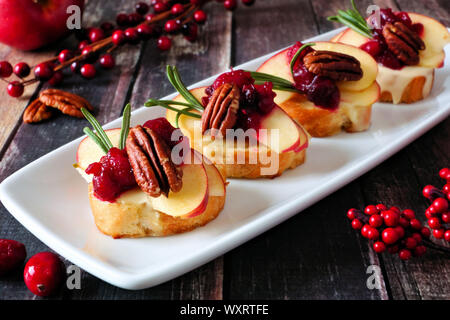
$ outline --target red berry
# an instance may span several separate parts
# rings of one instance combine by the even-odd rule
[[[368,238],[368,234],[370,229],[371,229],[370,225],[366,224],[361,228],[361,235],[366,238]]]
[[[146,24],[142,24],[138,26],[137,25],[136,29],[141,39],[146,40],[150,38],[154,33],[154,29],[150,25]]]
[[[49,84],[52,86],[56,86],[61,83],[62,83],[64,77],[62,71],[56,71],[53,75],[51,79],[50,77]]]
[[[237,5],[237,1],[235,0],[225,0],[223,4],[224,4],[225,9],[232,11],[236,9]]]
[[[379,211],[376,207],[375,205],[369,205],[365,208],[364,212],[369,215],[378,214],[379,212]]]
[[[112,55],[107,53],[101,56],[99,61],[101,66],[106,69],[109,69],[114,67],[115,65],[115,61]]]
[[[362,228],[362,223],[359,219],[355,219],[351,222],[353,223],[351,224],[353,229],[358,230]]]
[[[373,248],[375,252],[380,253],[384,252],[386,250],[386,246],[383,241],[378,241],[373,244]]]
[[[21,96],[22,95],[24,91],[24,87],[23,84],[17,81],[11,81],[7,86],[7,93],[11,96],[16,98]]]
[[[384,221],[387,226],[394,227],[398,225],[400,217],[398,213],[394,211],[389,210],[384,212]]]
[[[427,208],[425,212],[425,215],[427,219],[429,219],[436,216],[435,212],[434,214],[434,209],[432,210],[429,208]]]
[[[382,240],[387,244],[393,244],[398,240],[398,236],[397,233],[394,228],[386,228],[382,233]]]
[[[12,66],[11,65],[8,61],[1,61],[0,64],[0,77],[1,77],[5,78],[10,76],[12,74],[13,70]]]
[[[387,210],[387,207],[383,204],[377,204],[376,207],[379,211],[383,211]]]
[[[167,6],[166,3],[162,2],[156,2],[153,6],[155,14],[156,13],[160,13],[167,10]]]
[[[450,192],[450,184],[448,183],[446,184],[445,184],[443,188],[442,187],[442,191],[446,194],[449,194]]]
[[[402,249],[401,251],[400,249],[399,256],[401,260],[408,260],[410,259],[412,255],[410,250],[406,249]]]
[[[422,240],[422,235],[421,237],[420,233],[416,233],[418,232],[414,233],[412,236],[416,241],[418,245]]]
[[[50,252],[42,252],[33,256],[26,264],[24,272],[24,281],[30,291],[39,296],[48,296],[55,292],[59,287],[63,279],[65,273],[63,264],[57,255]]]
[[[116,22],[118,26],[124,26],[128,25],[129,20],[128,19],[128,15],[124,13],[121,13],[116,16]]]
[[[357,214],[358,210],[354,208],[350,208],[352,209],[349,209],[347,213],[347,217],[351,220],[354,220],[357,216]]]
[[[58,60],[61,62],[59,63],[63,63],[69,60],[74,56],[72,52],[70,50],[66,49],[65,49],[61,51],[58,56]]]
[[[93,43],[103,39],[105,35],[103,30],[100,28],[91,28],[89,32],[88,36],[92,44]]]
[[[423,227],[420,232],[421,232],[422,236],[428,238],[430,237],[431,233],[429,229],[425,227]]]
[[[419,257],[426,253],[426,247],[422,245],[419,246],[417,246],[414,250],[414,256]]]
[[[444,235],[444,239],[448,242],[450,242],[450,230],[446,230],[448,231],[445,231]]]
[[[90,64],[85,64],[81,67],[80,71],[81,75],[85,78],[87,79],[91,79],[95,77],[96,73],[96,69],[95,69],[94,65]]]
[[[158,46],[159,49],[163,51],[169,50],[171,47],[171,39],[166,36],[163,36],[159,37],[157,46]]]
[[[417,245],[417,241],[412,237],[410,237],[405,240],[405,244],[406,248],[410,249],[414,249]]]
[[[446,199],[442,198],[438,198],[433,201],[432,206],[433,206],[436,213],[442,213],[446,211],[447,211],[448,207],[448,202]]]
[[[24,245],[18,241],[6,239],[0,239],[0,276],[5,274],[13,270],[21,265],[24,261],[26,257],[26,250]]]
[[[442,168],[439,172],[439,176],[443,179],[447,180],[450,174],[450,169],[448,168]]]
[[[135,44],[139,42],[139,35],[136,29],[134,28],[127,28],[125,31],[125,37],[128,43]]]
[[[388,209],[395,212],[397,212],[399,215],[401,212],[401,211],[398,207],[392,206],[392,207]]]
[[[242,3],[247,6],[250,6],[254,4],[255,0],[242,0]]]
[[[442,221],[445,223],[450,223],[450,212],[445,212],[447,213],[443,213],[441,216]]]
[[[184,9],[184,6],[182,4],[178,3],[177,3],[173,5],[171,9],[171,14],[175,16],[179,15],[179,14],[183,13]]]
[[[197,23],[202,24],[206,21],[207,17],[206,13],[202,10],[198,10],[194,12],[194,19]]]
[[[177,20],[171,19],[166,22],[164,26],[164,30],[169,33],[173,33],[179,30],[180,28],[180,24]]]
[[[441,227],[441,223],[439,218],[435,217],[433,218],[432,218],[428,220],[428,224],[431,229],[440,229]]]
[[[126,39],[125,36],[124,32],[121,30],[117,30],[113,32],[112,37],[112,42],[116,45],[120,45],[124,43]]]
[[[375,240],[379,238],[379,233],[377,229],[370,227],[367,231],[367,238],[370,240]]]
[[[393,229],[396,231],[398,238],[399,239],[403,238],[405,234],[405,229],[403,228],[404,227],[398,226]]]
[[[378,41],[374,40],[370,40],[360,46],[360,48],[368,53],[372,56],[374,57],[378,55],[381,51],[380,43]]]
[[[144,15],[149,11],[149,7],[147,3],[143,2],[140,2],[136,4],[135,8],[136,12],[142,15]]]
[[[141,15],[137,13],[132,13],[128,15],[128,23],[130,26],[134,26],[144,21],[144,17]]]
[[[155,14],[148,14],[145,16],[145,20],[149,22],[155,17]]]
[[[428,185],[423,188],[422,193],[425,198],[431,199],[432,195],[433,195],[433,193],[436,189],[435,187],[431,185]]]
[[[418,219],[414,218],[415,219],[410,220],[410,225],[413,229],[418,230],[420,230],[422,228],[422,224]]]
[[[34,73],[37,79],[38,78],[40,80],[46,80],[50,79],[53,75],[54,72],[52,66],[48,63],[39,63],[34,69]]]
[[[407,228],[410,224],[410,222],[405,218],[401,217],[399,220],[399,225],[404,228]]]
[[[89,47],[89,42],[86,40],[84,40],[80,42],[78,46],[78,49],[81,51],[87,47],[88,45]]]
[[[81,66],[79,61],[75,61],[71,63],[70,68],[73,73],[78,73],[80,69]]]
[[[408,219],[409,220],[413,219],[414,217],[415,219],[415,214],[413,210],[409,209],[405,209],[404,211],[403,209],[402,216]]]
[[[442,239],[444,237],[445,231],[444,229],[434,229],[433,232],[433,236],[437,239]]]
[[[23,62],[19,62],[14,66],[13,71],[18,77],[22,78],[28,76],[30,73],[30,68],[28,64]]]
[[[380,215],[376,214],[374,215],[372,215],[369,219],[369,223],[372,227],[376,228],[380,227],[383,223],[383,219]]]

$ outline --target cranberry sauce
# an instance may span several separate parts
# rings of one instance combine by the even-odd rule
[[[376,25],[376,27],[373,31],[373,40],[370,40],[360,46],[361,49],[367,52],[374,57],[376,61],[386,67],[397,70],[402,68],[406,65],[396,57],[388,48],[384,37],[382,33],[383,27],[388,23],[402,22],[406,26],[420,36],[423,36],[423,25],[420,23],[415,23],[413,24],[407,12],[394,12],[389,8],[380,10],[380,25]]]
[[[240,90],[240,99],[238,117],[235,128],[241,128],[245,130],[251,128],[257,130],[260,128],[260,123],[263,117],[271,111],[275,106],[274,99],[276,95],[272,88],[272,83],[268,82],[261,85],[257,85],[249,72],[241,70],[233,70],[229,72],[221,74],[212,85],[205,89],[206,96],[202,97],[202,103],[205,107],[207,105],[215,89],[226,83],[235,84]]]
[[[118,197],[124,192],[136,186],[137,186],[135,179],[128,157],[126,150],[122,150],[114,147],[109,150],[107,154],[101,158],[99,162],[95,162],[89,165],[85,172],[94,175],[93,180],[93,185],[94,195],[102,201],[115,202]],[[159,135],[165,142],[171,148],[183,141],[186,137],[179,135],[181,137],[179,141],[172,141],[171,137],[173,132],[180,129],[175,128],[164,118],[157,118],[146,122],[143,126],[151,129]]]
[[[310,47],[306,47],[301,53],[294,64],[293,71],[294,84],[295,88],[304,93],[305,93],[309,101],[313,102],[316,106],[331,110],[335,110],[338,106],[340,101],[340,93],[337,86],[333,80],[323,76],[319,76],[307,70],[303,63],[303,57],[308,53],[315,50]],[[298,42],[288,49],[287,56],[289,63],[303,44]]]

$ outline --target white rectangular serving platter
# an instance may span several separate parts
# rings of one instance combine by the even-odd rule
[[[379,103],[374,105],[371,129],[362,133],[348,134],[344,133],[328,138],[312,139],[305,164],[273,180],[232,180],[227,189],[227,201],[224,209],[217,219],[202,227],[188,233],[163,238],[113,239],[99,232],[94,223],[89,206],[86,183],[72,166],[78,145],[82,137],[63,146],[26,166],[0,183],[0,199],[12,215],[31,232],[51,248],[69,260],[95,276],[118,287],[129,289],[141,289],[151,287],[174,278],[202,265],[262,233],[301,211],[360,176],[404,147],[448,116],[450,112],[450,48],[447,48],[447,56],[444,68],[437,70],[434,86],[431,96],[420,102],[409,105],[395,105]],[[147,120],[164,114],[163,108],[142,108],[132,113],[132,125],[141,124]],[[253,70],[274,53],[272,53],[236,67]],[[340,29],[309,39],[313,41],[328,40],[343,29]],[[215,76],[191,86],[195,87],[211,84]],[[121,120],[117,119],[104,127],[120,127]],[[173,94],[163,99],[172,99]]]

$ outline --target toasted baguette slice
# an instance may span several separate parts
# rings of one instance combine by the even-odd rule
[[[156,211],[150,206],[144,203],[128,202],[127,203],[119,202],[112,203],[99,200],[93,193],[92,182],[89,185],[89,199],[96,226],[101,232],[114,238],[132,238],[152,236],[152,237],[167,236],[179,233],[190,231],[198,227],[203,226],[217,217],[224,206],[225,200],[225,195],[221,196],[213,196],[209,195],[207,207],[203,213],[197,216],[190,218],[175,217]]]

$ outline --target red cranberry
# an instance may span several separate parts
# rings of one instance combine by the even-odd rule
[[[116,22],[118,26],[123,26],[121,27],[128,25],[129,20],[128,19],[128,15],[124,13],[121,13],[116,16]]]
[[[112,23],[108,22],[103,22],[100,27],[103,31],[107,33],[111,32],[114,28],[114,25]]]
[[[445,231],[444,235],[444,239],[448,242],[450,242],[450,230],[446,230],[448,231]]]
[[[398,207],[394,206],[393,206],[388,209],[391,211],[393,211],[399,214],[401,213],[401,211]]]
[[[154,29],[150,25],[146,24],[140,24],[140,25],[136,27],[136,30],[142,40],[146,40],[150,38],[154,33]]]
[[[447,213],[443,213],[441,216],[442,221],[445,223],[450,223],[450,212],[445,212]]]
[[[223,73],[217,77],[212,86],[214,90],[226,83],[235,84],[236,84],[238,88],[242,89],[244,85],[249,84],[254,84],[254,79],[252,78],[250,73],[243,70],[231,70],[233,71]]]
[[[386,250],[386,246],[384,242],[380,241],[378,241],[373,244],[373,248],[375,252],[380,253],[384,252]]]
[[[176,16],[184,12],[184,6],[182,4],[178,3],[177,3],[173,5],[171,9],[171,14],[175,16]]]
[[[156,13],[160,13],[167,10],[168,8],[166,4],[167,3],[161,2],[156,2],[153,6],[155,14]]]
[[[81,67],[81,65],[79,61],[75,61],[71,63],[70,68],[73,73],[78,73]]]
[[[446,199],[442,198],[436,198],[438,199],[434,200],[432,206],[433,206],[436,213],[440,213],[444,212],[448,210],[448,202]]]
[[[30,68],[28,64],[24,62],[18,62],[14,67],[14,73],[19,77],[24,78],[22,77],[27,77],[30,73]]]
[[[169,33],[174,33],[180,29],[180,24],[177,20],[171,19],[166,22],[164,26],[164,30]]]
[[[411,29],[417,34],[421,37],[423,36],[424,31],[424,27],[422,23],[414,23],[413,25],[412,23]]]
[[[87,79],[91,79],[95,77],[96,73],[96,69],[95,69],[94,65],[90,64],[85,64],[81,67],[80,71],[81,75],[85,78]]]
[[[242,3],[247,6],[252,6],[254,4],[255,0],[242,0]]]
[[[429,229],[425,227],[423,227],[420,231],[423,237],[428,238],[430,237],[431,233]]]
[[[89,46],[89,42],[86,40],[84,40],[80,42],[78,46],[78,49],[81,51],[85,49],[85,48]]]
[[[422,240],[422,237],[420,233],[416,232],[412,235],[412,239],[413,237],[416,241],[418,245]]]
[[[411,228],[412,228],[416,230],[420,230],[422,227],[422,223],[417,219],[415,218],[410,220],[410,224]]]
[[[404,211],[403,209],[402,216],[409,220],[413,219],[414,217],[415,219],[415,214],[413,210],[409,209],[405,209]]]
[[[169,50],[171,47],[171,39],[166,36],[160,36],[157,43],[158,48],[163,51]]]
[[[58,59],[60,63],[63,63],[69,60],[74,57],[74,55],[71,50],[65,49],[61,51],[58,56]]]
[[[394,211],[389,210],[384,212],[384,221],[387,226],[394,227],[398,225],[400,217],[398,213]]]
[[[47,80],[51,78],[54,72],[52,66],[48,63],[39,63],[34,69],[34,73],[37,79],[38,78],[40,80]]]
[[[335,109],[338,107],[340,100],[340,92],[336,84],[330,79],[320,76],[316,76],[310,85],[308,86],[307,93],[308,100],[312,101],[316,106],[322,107],[328,109]]]
[[[51,86],[56,86],[63,82],[64,76],[62,72],[63,71],[56,71],[50,79],[49,81],[48,81]]]
[[[445,230],[443,229],[433,229],[433,236],[437,239],[442,239],[444,238]]]
[[[410,237],[405,240],[405,245],[407,249],[414,249],[417,245],[417,241],[412,237]]]
[[[442,168],[439,172],[439,176],[443,179],[445,180],[448,179],[448,178],[450,174],[450,169],[448,168]]]
[[[404,228],[406,228],[410,226],[410,221],[408,219],[401,217],[399,220],[399,225],[403,227]]]
[[[101,66],[106,69],[109,69],[114,67],[115,65],[115,61],[112,55],[107,53],[101,56],[99,61]]]
[[[396,12],[395,14],[406,26],[410,27],[412,26],[412,22],[407,12],[402,11],[400,12]]]
[[[405,229],[403,227],[399,226],[395,227],[394,229],[397,234],[399,240],[400,239],[404,237],[405,233]]]
[[[139,42],[139,35],[136,29],[134,28],[127,28],[125,31],[125,37],[128,43],[135,44]]]
[[[143,126],[148,128],[152,130],[158,134],[165,141],[168,146],[172,147],[180,142],[182,140],[176,141],[172,141],[172,136],[173,132],[178,129],[175,128],[168,122],[166,118],[161,117],[161,118],[152,119],[145,122]]]
[[[126,39],[124,32],[121,30],[117,30],[113,32],[112,37],[112,42],[116,45],[120,45],[124,43]]]
[[[350,208],[352,209],[349,209],[347,213],[347,217],[351,220],[354,220],[357,216],[358,210],[354,208]]]
[[[149,7],[147,3],[143,2],[138,2],[135,7],[136,12],[142,15],[144,15],[149,11]]]
[[[358,230],[359,230],[363,227],[362,222],[358,219],[354,219],[351,224],[353,229]]]
[[[276,95],[273,91],[273,84],[270,82],[265,82],[264,84],[260,85],[254,85],[255,88],[258,93],[259,100],[258,103],[258,107],[259,111],[263,114],[267,114],[271,111],[272,111],[275,106],[274,99]]]
[[[236,9],[237,5],[237,0],[225,0],[223,4],[224,4],[225,9],[232,11]]]
[[[9,272],[22,265],[26,257],[26,250],[24,245],[18,241],[6,239],[0,239],[0,276],[1,276]]]
[[[24,88],[23,84],[17,81],[11,81],[7,86],[7,92],[11,97],[15,97],[15,98],[19,97],[23,94],[24,90]]]
[[[379,212],[379,211],[376,207],[375,205],[370,205],[366,206],[364,211],[366,214],[371,215],[378,214]]]
[[[146,19],[141,15],[138,13],[132,13],[128,15],[128,23],[130,26],[134,26],[140,23]]]
[[[414,256],[419,257],[426,253],[426,247],[422,245],[419,246],[417,246],[414,250]]]
[[[441,223],[439,218],[435,217],[436,218],[432,218],[428,220],[428,224],[431,229],[440,229],[441,227]]]
[[[428,185],[424,187],[422,193],[425,198],[430,199],[432,198],[433,194],[436,189],[435,187],[431,185]]]
[[[8,77],[12,74],[13,70],[12,66],[11,65],[8,61],[1,61],[0,64],[0,77],[4,78]]]
[[[202,24],[206,21],[207,17],[206,13],[202,10],[199,10],[195,11],[193,16],[195,21],[200,24]]]
[[[402,249],[401,251],[400,249],[399,256],[401,260],[408,260],[410,259],[412,255],[410,250],[406,249]]]
[[[447,185],[446,183],[442,189],[443,192],[448,195],[450,192],[450,183],[447,183]]]
[[[105,35],[103,30],[100,28],[91,28],[88,36],[92,44],[93,43],[103,39]]]
[[[382,240],[387,244],[394,244],[398,239],[398,235],[394,228],[386,228],[382,233]]]
[[[155,14],[148,14],[145,16],[145,20],[149,22],[152,21],[152,20],[155,16]]]
[[[360,48],[368,53],[373,57],[376,57],[381,51],[381,47],[379,42],[375,40],[370,40],[360,46]]]
[[[65,273],[63,264],[57,255],[50,252],[42,252],[33,256],[26,264],[24,272],[24,281],[30,291],[39,296],[48,296],[55,292],[59,287],[63,279]]]
[[[383,223],[383,219],[380,215],[376,214],[375,214],[371,216],[369,220],[369,224],[373,227],[376,228],[380,227]]]
[[[379,211],[383,211],[387,210],[387,207],[383,204],[377,204],[376,207]]]
[[[370,240],[375,240],[379,238],[379,233],[377,229],[370,227],[367,231],[367,238]]]
[[[368,238],[368,234],[370,229],[371,229],[370,225],[366,224],[361,228],[361,235],[366,238]]]
[[[376,61],[387,67],[392,69],[397,70],[401,69],[404,65],[403,64],[392,52],[388,50],[384,50],[379,56],[378,55]]]

